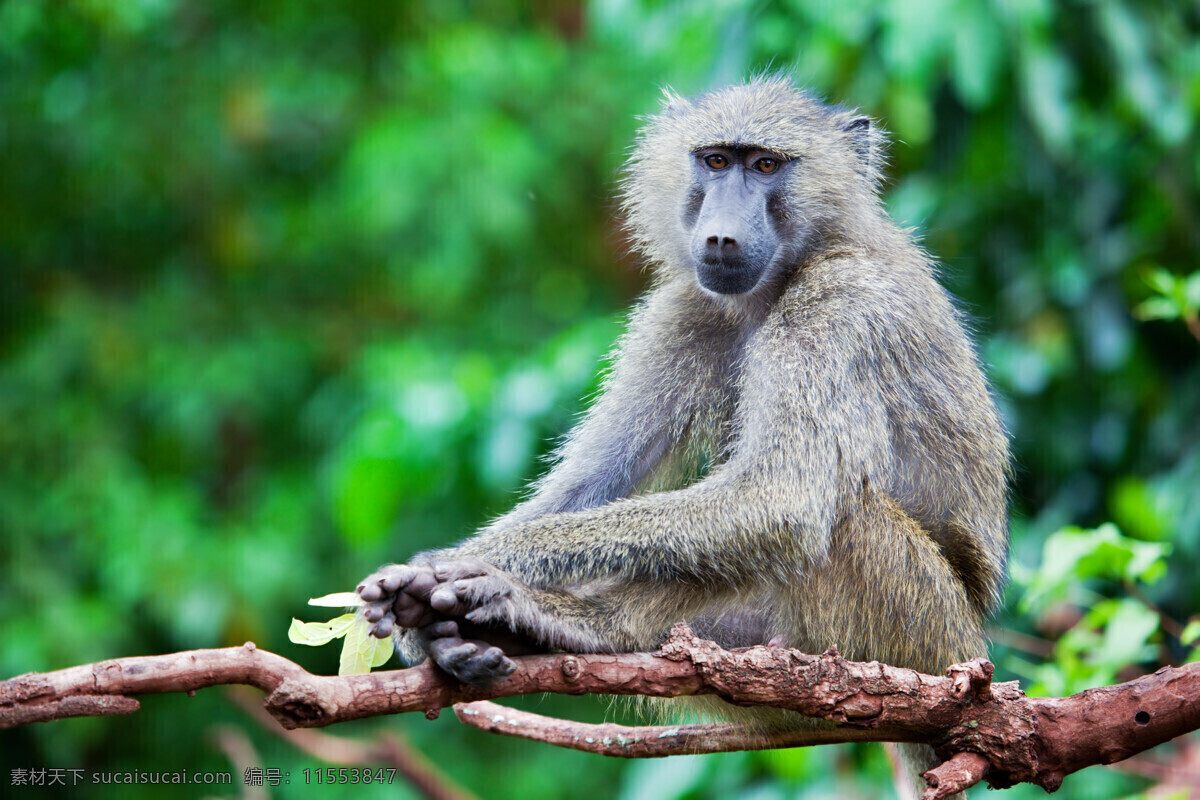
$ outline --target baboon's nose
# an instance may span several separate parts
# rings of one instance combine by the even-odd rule
[[[737,254],[739,249],[737,240],[731,237],[714,235],[707,238],[707,256],[715,258],[719,258],[732,256]]]

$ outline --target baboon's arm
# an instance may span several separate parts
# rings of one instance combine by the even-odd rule
[[[507,529],[546,515],[597,507],[629,495],[674,445],[686,438],[702,407],[731,392],[730,352],[738,343],[731,323],[721,315],[698,313],[674,319],[672,309],[679,308],[684,287],[667,285],[656,289],[634,315],[598,399],[564,441],[556,455],[554,466],[535,484],[532,496],[488,528],[494,531]]]

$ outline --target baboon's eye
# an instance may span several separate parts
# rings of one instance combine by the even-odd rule
[[[772,158],[760,158],[753,165],[753,169],[764,174],[771,174],[777,170],[780,162],[776,159]]]
[[[720,170],[726,168],[728,165],[728,159],[723,155],[719,153],[713,153],[704,157],[704,161],[707,166],[715,170]]]

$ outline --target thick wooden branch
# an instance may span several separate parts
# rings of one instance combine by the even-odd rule
[[[0,683],[0,728],[73,716],[130,713],[139,706],[129,695],[193,690],[220,684],[248,684],[266,691],[265,707],[284,728],[318,727],[351,719],[419,710],[431,718],[452,704],[543,692],[673,697],[708,693],[741,706],[765,705],[793,710],[832,724],[785,734],[752,733],[733,724],[652,727],[588,726],[485,705],[459,708],[460,717],[482,727],[609,755],[646,756],[866,740],[928,742],[947,762],[929,773],[926,798],[942,797],[982,779],[999,788],[1026,781],[1054,791],[1068,774],[1089,765],[1121,760],[1200,726],[1200,663],[1164,669],[1125,684],[1086,691],[1066,698],[1026,698],[1016,683],[991,684],[991,665],[980,660],[953,667],[944,678],[881,664],[847,662],[834,649],[817,657],[773,646],[726,651],[678,626],[659,652],[616,655],[545,655],[520,658],[518,672],[484,689],[463,686],[430,666],[345,677],[314,676],[288,660],[248,644],[243,647],[121,659],[45,673],[31,673]]]

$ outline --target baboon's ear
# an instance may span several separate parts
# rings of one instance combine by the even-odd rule
[[[843,130],[850,135],[853,148],[867,166],[871,164],[871,143],[870,118],[865,116],[857,116],[843,126]]]

